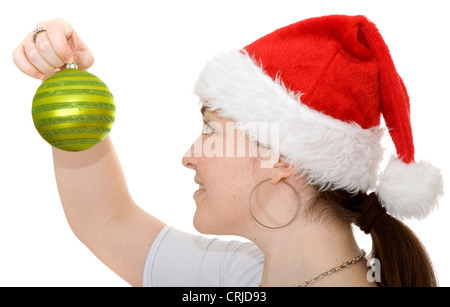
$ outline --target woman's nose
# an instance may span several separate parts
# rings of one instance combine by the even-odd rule
[[[188,168],[195,169],[199,157],[201,157],[202,153],[201,147],[202,143],[202,140],[201,135],[190,147],[184,155],[182,159],[182,165]]]

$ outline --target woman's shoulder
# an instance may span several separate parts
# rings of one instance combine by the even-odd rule
[[[236,240],[226,240],[222,238],[189,233],[170,226],[165,226],[155,240],[150,250],[146,263],[144,277],[148,279],[144,284],[163,284],[167,286],[175,285],[186,286],[245,286],[258,284],[262,275],[264,256],[261,250],[252,242]]]

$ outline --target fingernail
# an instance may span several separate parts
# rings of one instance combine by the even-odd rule
[[[64,58],[66,64],[72,64],[74,57],[72,56],[66,56],[65,59]]]
[[[44,76],[44,74],[40,72],[36,73],[35,77],[38,79],[42,79]]]

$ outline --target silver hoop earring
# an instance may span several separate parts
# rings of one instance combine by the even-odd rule
[[[266,228],[271,229],[278,229],[283,228],[287,226],[293,222],[297,215],[299,211],[299,197],[296,191],[293,186],[284,180],[280,180],[285,184],[288,185],[294,193],[296,197],[297,201],[297,205],[295,214],[294,215],[291,220],[289,220],[286,224],[279,226],[269,226],[264,224],[256,218],[254,214],[253,213],[251,205],[251,201],[254,190],[261,184],[272,179],[273,178],[270,178],[263,180],[256,184],[252,190],[249,197],[249,210],[252,217],[258,224]]]

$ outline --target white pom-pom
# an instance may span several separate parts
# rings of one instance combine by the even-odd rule
[[[407,164],[394,156],[392,156],[385,170],[380,177],[377,192],[379,199],[389,214],[400,219],[412,219],[410,218],[420,219],[425,218],[431,211],[437,207],[439,197],[443,196],[443,179],[440,170],[429,163],[423,161]]]

